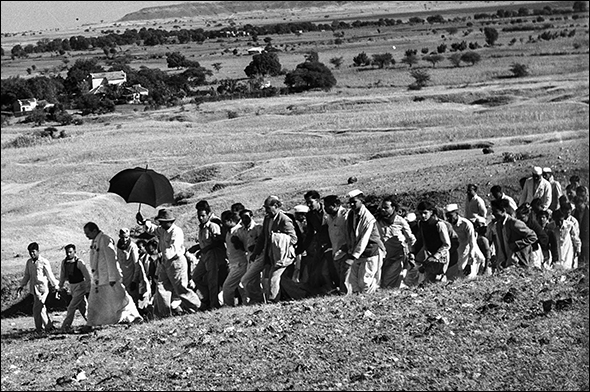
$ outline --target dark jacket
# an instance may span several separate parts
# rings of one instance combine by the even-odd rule
[[[538,239],[534,231],[529,228],[525,223],[511,216],[507,215],[504,224],[501,220],[496,222],[496,226],[498,246],[496,250],[497,254],[497,260],[500,266],[505,267],[518,264],[529,267],[531,259],[532,246]]]
[[[265,216],[263,222],[263,227],[262,232],[257,241],[256,246],[251,257],[255,257],[262,253],[264,254],[264,259],[266,264],[274,264],[274,260],[271,260],[270,243],[271,232],[288,234],[291,238],[291,245],[296,245],[298,238],[292,221],[283,211],[279,211],[275,217],[273,218],[268,215]]]

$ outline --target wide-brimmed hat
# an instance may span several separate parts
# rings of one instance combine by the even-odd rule
[[[157,215],[154,220],[157,220],[161,222],[166,222],[175,221],[175,217],[173,216],[172,212],[167,209],[163,209],[159,210]]]
[[[546,167],[542,169],[543,173],[552,173],[552,169],[548,167]]]
[[[532,168],[532,173],[538,175],[542,175],[543,171],[541,167],[536,166]]]

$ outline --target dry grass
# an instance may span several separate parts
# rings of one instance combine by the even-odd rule
[[[239,200],[261,217],[260,203],[271,193],[283,198],[286,210],[303,201],[302,195],[310,189],[343,197],[351,188],[346,179],[354,175],[360,180],[353,185],[372,195],[396,194],[408,210],[426,194],[441,203],[463,203],[465,183],[478,183],[484,199],[490,186],[499,183],[513,198],[519,195],[518,179],[528,174],[532,165],[552,167],[557,179],[564,185],[571,174],[577,174],[588,184],[588,95],[589,79],[587,19],[580,20],[575,38],[508,46],[511,37],[529,37],[522,33],[500,33],[500,47],[481,49],[482,63],[452,69],[445,60],[434,69],[427,67],[433,83],[420,91],[407,91],[412,78],[399,61],[405,49],[433,48],[443,41],[426,26],[407,28],[347,32],[345,45],[334,45],[332,32],[276,37],[275,44],[302,43],[294,50],[279,53],[284,68],[293,69],[310,49],[317,50],[325,64],[333,57],[344,57],[344,67],[333,71],[339,84],[330,92],[316,91],[267,99],[234,100],[149,111],[126,110],[103,116],[88,116],[83,126],[61,127],[72,137],[23,148],[1,148],[2,222],[1,234],[2,310],[15,302],[14,287],[22,275],[28,242],[39,241],[42,255],[50,259],[56,273],[65,243],[76,243],[80,257],[86,258],[88,241],[81,230],[85,222],[94,221],[111,236],[122,226],[134,226],[138,204],[127,204],[118,196],[107,193],[109,179],[122,169],[146,165],[171,179],[178,202],[172,207],[189,246],[194,243],[197,231],[194,203],[207,198],[217,215]],[[228,309],[139,325],[107,327],[89,335],[54,335],[39,340],[27,332],[33,325],[30,317],[2,321],[2,389],[159,390],[163,389],[454,390],[588,390],[588,279],[586,270],[566,273],[513,271],[495,277],[401,292],[381,291],[372,296],[330,297],[255,307]],[[225,47],[249,47],[248,41],[172,46],[207,67],[218,61],[224,65],[214,78],[241,77],[250,57],[220,54]],[[349,65],[361,50],[371,54],[388,52],[395,44],[397,65],[392,69],[359,71]],[[2,62],[2,77],[21,74],[34,62],[39,70],[61,62],[61,58],[44,57]],[[38,129],[24,123],[2,127],[1,146],[33,134]],[[533,73],[528,78],[506,78],[511,62],[527,63]],[[166,69],[165,59],[139,60],[130,65]],[[124,48],[138,55],[162,54],[170,49],[155,46],[147,51]],[[565,306],[543,314],[541,302],[550,300]],[[521,154],[528,159],[504,163],[503,153]],[[483,42],[483,36],[476,27],[466,40]],[[155,216],[156,208],[141,205],[144,216]],[[70,380],[83,370],[88,378],[81,382]],[[482,154],[481,146],[493,146],[494,154]],[[514,302],[504,300],[507,292],[516,293]],[[282,76],[271,81],[282,86]],[[446,43],[461,40],[458,34]],[[573,50],[573,42],[584,44]]]
[[[315,298],[278,304],[225,309],[130,326],[112,326],[99,329],[90,334],[55,335],[39,338],[28,332],[20,319],[5,319],[2,323],[2,388],[8,390],[46,390],[61,389],[84,390],[392,390],[588,390],[588,272],[587,268],[568,272],[510,270],[493,277],[480,277],[476,280],[397,291],[383,290],[371,295]],[[86,378],[75,381],[83,373]]]

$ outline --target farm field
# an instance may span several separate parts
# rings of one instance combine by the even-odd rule
[[[529,41],[541,31],[505,32],[498,21],[499,40],[494,46],[477,49],[482,58],[478,64],[455,67],[446,59],[435,66],[423,61],[411,67],[428,72],[431,81],[421,90],[408,90],[413,79],[401,59],[407,49],[435,49],[439,44],[463,41],[486,43],[477,21],[471,29],[458,22],[455,37],[444,30],[453,24],[383,27],[345,30],[344,43],[336,45],[332,31],[273,37],[283,69],[294,69],[312,49],[334,74],[338,84],[329,91],[315,91],[257,99],[238,99],[147,110],[142,105],[119,108],[112,114],[83,116],[84,125],[59,126],[69,137],[14,149],[15,140],[52,124],[36,127],[14,119],[1,129],[1,233],[2,311],[17,302],[14,286],[22,276],[28,243],[36,241],[57,274],[65,243],[77,244],[79,257],[86,260],[88,243],[81,227],[90,220],[113,237],[121,227],[134,227],[137,207],[108,192],[109,179],[122,169],[148,166],[170,178],[177,200],[171,207],[185,233],[186,247],[193,245],[197,235],[196,201],[207,199],[216,215],[240,201],[261,221],[263,200],[271,193],[282,198],[285,211],[303,202],[303,194],[310,189],[344,198],[355,187],[372,196],[397,195],[403,207],[411,211],[424,196],[440,204],[465,202],[465,185],[475,182],[485,200],[490,187],[498,183],[515,199],[520,195],[519,178],[529,175],[531,166],[551,167],[564,188],[573,173],[589,184],[589,74],[588,14],[575,20],[553,20],[551,31],[576,30],[575,36]],[[218,311],[138,326],[105,328],[91,335],[53,336],[39,340],[26,331],[34,325],[31,316],[2,319],[2,389],[172,389],[305,389],[358,390],[367,389],[588,390],[588,290],[587,271],[527,273],[515,272],[454,285],[347,298],[322,298],[278,305]],[[244,78],[250,55],[232,56],[234,47],[243,52],[254,43],[241,38],[199,44],[121,48],[135,58],[129,66],[167,69],[165,52],[178,51],[209,69],[215,62],[223,65],[209,80]],[[2,58],[2,77],[28,77],[25,69],[35,63],[38,71],[63,65],[63,58],[45,54],[25,59]],[[529,371],[515,370],[518,360],[505,361],[508,350],[478,352],[474,347],[496,338],[505,343],[525,324],[532,325],[510,352],[522,360],[528,356],[540,359]],[[440,340],[449,328],[463,340],[449,356],[460,365],[438,381],[423,376],[444,358],[433,353],[452,346],[448,336]],[[363,51],[370,55],[391,52],[397,64],[383,69],[352,67],[354,57]],[[425,346],[398,337],[433,322],[426,315],[447,317]],[[553,300],[571,298],[572,306],[541,318],[535,306],[547,298],[537,293],[550,286]],[[337,319],[342,335],[322,339],[333,319],[318,317],[314,331],[306,314],[343,316],[350,324]],[[483,306],[493,296],[505,315],[479,316],[462,302]],[[228,354],[238,346],[256,360],[235,380],[240,361]],[[357,369],[351,362],[367,335],[375,351]],[[354,333],[348,354],[337,352],[333,358],[319,349],[333,350],[332,342]],[[287,361],[282,355],[267,354],[274,343],[292,355],[286,372],[272,361]],[[503,303],[497,292],[508,292],[513,285],[523,294],[513,305]],[[58,377],[76,375],[81,369],[92,375],[86,383],[57,382]],[[540,339],[540,330],[553,337],[544,349],[524,344],[524,338]],[[206,358],[232,358],[219,370],[194,360],[200,355]],[[110,357],[129,364],[119,373],[100,364]],[[530,75],[515,78],[509,68],[516,62],[528,66]],[[281,338],[295,332],[318,345],[299,350],[303,341]],[[165,351],[165,342],[182,345],[179,357]],[[43,375],[35,381],[20,380],[17,371]],[[103,54],[97,51],[72,55],[69,61]],[[143,216],[154,217],[158,210],[142,204]],[[461,321],[478,332],[476,337],[458,328]],[[363,320],[374,329],[363,337],[359,327]],[[336,70],[328,61],[341,56],[344,64]],[[283,86],[284,76],[270,78],[272,86]],[[80,349],[58,348],[64,342],[80,345]],[[568,382],[563,366],[575,364]],[[175,364],[182,360],[199,378]],[[508,326],[502,332],[489,326],[502,322]],[[154,357],[139,348],[144,344],[152,348]],[[71,356],[76,364],[55,364]],[[521,157],[515,161],[504,160],[505,153]],[[294,324],[309,325],[304,335]],[[189,340],[192,333],[197,333],[199,346]],[[346,182],[352,175],[359,179],[354,185]],[[493,371],[489,362],[505,364]],[[541,380],[534,384],[534,366]],[[50,377],[44,375],[51,368],[58,370]],[[386,332],[376,332],[389,322]],[[481,152],[490,145],[492,154]]]

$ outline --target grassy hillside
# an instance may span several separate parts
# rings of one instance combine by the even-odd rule
[[[188,99],[181,106],[148,110],[143,105],[119,107],[114,114],[83,117],[83,126],[48,124],[39,127],[13,120],[1,129],[2,311],[19,302],[14,291],[27,259],[26,244],[36,240],[56,273],[66,243],[77,244],[79,256],[87,260],[89,243],[81,227],[90,220],[113,237],[121,227],[134,227],[138,203],[127,204],[117,195],[107,193],[110,179],[121,170],[146,165],[170,178],[175,193],[175,203],[169,206],[185,232],[186,246],[192,246],[197,235],[196,201],[207,199],[217,215],[236,201],[255,211],[255,220],[263,217],[262,202],[271,193],[283,198],[285,211],[303,202],[303,193],[315,188],[321,195],[336,194],[343,198],[354,187],[371,196],[396,195],[405,209],[412,210],[423,197],[433,199],[439,205],[464,202],[467,183],[479,184],[479,194],[487,201],[491,185],[500,184],[509,195],[519,199],[519,178],[529,175],[531,166],[550,167],[564,187],[573,173],[589,184],[589,47],[587,14],[577,19],[553,19],[551,31],[577,31],[553,40],[537,40],[538,31],[501,31],[512,24],[502,19],[492,25],[501,32],[497,43],[480,49],[481,62],[454,68],[447,59],[435,67],[422,61],[411,68],[424,70],[432,77],[427,87],[409,91],[410,67],[399,62],[408,48],[431,51],[441,44],[464,40],[484,45],[483,23],[468,27],[465,22],[348,30],[341,44],[336,44],[332,31],[273,36],[283,68],[292,71],[310,49],[319,52],[320,61],[329,64],[338,83],[332,90],[280,95],[268,99],[237,99],[196,105]],[[30,316],[2,320],[2,390],[34,389],[588,390],[588,269],[568,272],[511,271],[475,280],[403,291],[381,291],[367,296],[317,298],[277,305],[225,309],[134,326],[112,326],[88,335],[52,335],[38,339],[29,332],[34,325]],[[200,44],[121,47],[122,53],[132,55],[131,67],[166,68],[165,52],[178,51],[205,67],[220,62],[222,67],[210,80],[214,89],[221,79],[243,77],[251,56],[229,54],[235,47],[242,51],[252,45],[250,38],[226,39]],[[63,57],[48,53],[10,61],[2,57],[2,77],[30,77],[63,65]],[[391,51],[397,64],[385,68],[352,66],[353,57],[364,51],[370,56]],[[58,139],[33,139],[32,135],[47,126],[56,126],[69,136]],[[510,69],[515,62],[530,68],[530,76],[514,77]],[[99,50],[72,54],[70,60],[102,56]],[[38,37],[12,37],[3,46],[36,41]],[[141,211],[148,218],[156,215],[157,209],[142,204]],[[335,68],[328,61],[343,56],[343,67]],[[274,86],[283,86],[283,76],[270,79]],[[65,314],[58,308],[51,310],[60,322]],[[26,69],[35,64],[38,70],[27,76]],[[348,185],[348,177],[358,177],[358,183]],[[162,27],[171,28],[173,21],[162,21]],[[445,28],[458,27],[451,35]],[[483,146],[494,151],[484,155]]]
[[[9,390],[319,390],[572,390],[588,390],[588,268],[567,272],[510,270],[494,277],[479,277],[475,280],[398,291],[384,290],[372,295],[314,298],[301,301],[220,310],[130,326],[109,326],[89,334],[55,335],[39,338],[24,330],[33,319],[2,319],[2,390]]]

